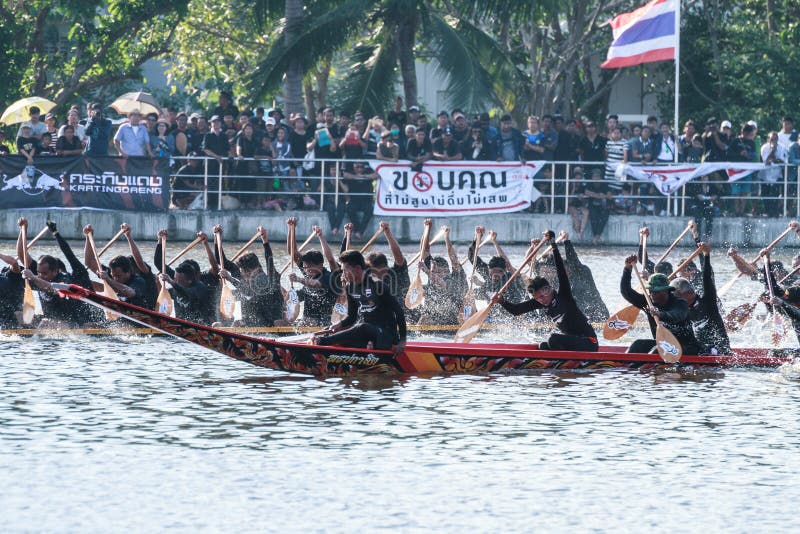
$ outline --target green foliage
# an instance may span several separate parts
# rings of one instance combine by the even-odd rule
[[[780,117],[785,114],[795,114],[800,100],[800,47],[800,5],[795,2],[775,0],[771,16],[773,31],[769,31],[764,1],[740,0],[732,4],[712,2],[695,4],[683,13],[681,43],[681,92],[680,107],[681,123],[690,118],[703,123],[710,116],[733,121],[734,129],[752,119],[758,121],[760,133],[780,127]],[[670,84],[668,92],[660,91],[660,114],[672,117],[672,88]],[[673,67],[669,62],[660,65],[658,75],[671,81]]]

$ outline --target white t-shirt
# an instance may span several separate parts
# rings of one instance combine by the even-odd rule
[[[781,164],[787,162],[788,158],[788,153],[786,148],[778,142],[775,152],[775,156],[778,161],[775,162],[766,169],[759,171],[759,177],[762,181],[774,183],[782,179],[784,168]],[[772,150],[770,143],[765,143],[761,148],[761,161],[765,163]]]

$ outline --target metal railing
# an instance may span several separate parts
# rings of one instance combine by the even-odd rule
[[[288,158],[268,160],[261,158],[221,158],[221,163],[214,158],[202,156],[175,158],[179,161],[197,160],[201,161],[196,174],[180,174],[182,178],[202,180],[202,190],[171,188],[173,194],[202,194],[201,202],[193,204],[200,209],[223,209],[223,198],[232,196],[246,206],[269,196],[274,199],[302,201],[309,208],[318,208],[321,212],[331,205],[337,208],[345,193],[342,187],[343,173],[354,163],[367,163],[371,160],[343,159],[306,159]],[[545,205],[546,213],[568,213],[571,201],[581,198],[574,193],[577,185],[598,183],[625,188],[631,192],[626,198],[649,213],[651,205],[660,206],[668,215],[683,216],[692,205],[704,200],[690,193],[698,181],[690,182],[668,196],[660,194],[647,182],[632,179],[625,181],[603,179],[593,180],[588,177],[590,169],[601,168],[605,176],[606,162],[555,161],[546,163],[551,175],[547,179],[541,169],[534,179],[534,185],[542,194],[538,202]],[[759,178],[759,170],[735,183],[720,179],[704,178],[703,184],[719,190],[718,204],[727,205],[736,200],[781,207],[767,216],[789,216],[790,211],[800,218],[800,166],[787,164],[775,164],[781,171],[783,179],[776,182],[765,182]],[[572,177],[575,167],[581,167],[587,175],[579,180]],[[374,196],[374,193],[359,193],[347,192],[347,196]],[[472,162],[464,160],[463,164],[467,169]],[[660,164],[665,167],[674,166],[673,162]]]

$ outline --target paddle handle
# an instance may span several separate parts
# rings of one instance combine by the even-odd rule
[[[474,277],[476,272],[476,266],[478,254],[479,250],[483,244],[483,242],[479,242],[480,240],[481,234],[476,231],[475,236],[475,247],[473,252],[472,263],[472,267],[469,281],[467,294],[472,293],[474,281]],[[467,298],[465,295],[465,299]]]
[[[787,235],[794,229],[791,223],[789,227],[780,234],[770,243],[753,259],[751,263],[755,263],[763,257],[764,250],[769,251],[773,248]],[[721,297],[727,293],[733,286],[737,280],[743,276],[741,272],[736,275],[720,289],[717,291],[718,297]]]
[[[772,280],[770,261],[768,256],[764,256],[763,258],[765,270],[765,273],[768,290],[770,297],[774,297],[775,296],[773,283]]]
[[[789,278],[793,275],[800,271],[800,265],[799,265],[793,269],[784,277],[778,282],[782,284]]]
[[[242,247],[239,249],[231,259],[234,263],[260,236],[260,232],[256,232],[254,236]]]
[[[179,253],[169,261],[166,265],[170,266],[189,251],[196,245],[201,242],[201,238],[197,237]]]
[[[166,265],[165,261],[166,255],[166,238],[162,236],[160,239],[161,243],[161,251],[162,255],[161,262],[161,273],[162,275],[165,271]]]
[[[652,308],[654,307],[649,292],[646,287],[643,279],[637,267],[634,263],[633,269],[639,281],[641,289],[649,307]],[[656,323],[660,324],[658,317],[652,316]]]
[[[360,250],[361,254],[365,254],[374,243],[383,233],[383,228],[379,228],[375,233],[368,241]]]
[[[46,227],[40,231],[31,241],[27,243],[26,250],[30,250],[31,247],[39,240],[43,237],[48,230],[48,228]]]
[[[677,277],[679,272],[685,268],[690,262],[702,252],[702,250],[699,246],[688,258],[677,267],[674,270],[668,277],[669,280],[672,280]]]
[[[687,225],[683,231],[675,240],[671,245],[662,255],[656,262],[655,265],[657,265],[665,260],[667,257],[674,249],[679,243],[686,234],[691,229],[691,225]]]
[[[434,236],[431,240],[429,244],[432,245],[438,242],[443,238],[444,234],[444,230],[440,229]],[[420,251],[408,261],[408,265],[412,265],[420,259],[421,255],[421,251]]]
[[[295,253],[304,251],[316,235],[313,231],[309,236],[297,249]],[[282,268],[279,274],[283,274],[291,267],[294,262],[294,255],[291,255],[289,262]]]
[[[121,228],[111,239],[97,254],[98,258],[102,256],[116,241],[124,232]]]

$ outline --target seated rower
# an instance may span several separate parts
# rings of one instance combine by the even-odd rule
[[[16,259],[12,256],[0,254],[0,260],[8,264],[8,267],[4,267],[0,273],[0,328],[14,328],[22,323],[22,314],[24,285],[20,266]]]
[[[319,241],[322,251],[313,250],[302,253],[297,252],[294,261],[299,264],[304,276],[301,277],[292,272],[289,276],[290,281],[302,285],[297,291],[297,295],[300,301],[304,302],[302,324],[317,326],[326,324],[330,322],[334,306],[342,291],[341,284],[341,270],[325,238],[321,227],[314,225],[313,230]],[[296,225],[297,219],[293,218],[286,222],[291,225]],[[331,269],[326,269],[324,265],[326,258]],[[297,250],[295,242],[294,249]]]
[[[475,289],[475,297],[479,299],[489,301],[505,284],[515,271],[496,239],[496,232],[491,232],[489,236],[495,247],[496,254],[489,259],[488,264],[479,255],[475,256],[475,247],[479,245],[474,240],[468,250],[468,259],[471,263],[475,257],[475,272],[484,279],[483,285],[474,279]],[[508,288],[504,296],[510,302],[520,302],[525,300],[525,287],[518,276]],[[488,320],[493,323],[508,322],[512,320],[508,313],[497,307],[493,307]],[[476,227],[476,234],[483,235],[483,227]]]
[[[284,321],[283,308],[283,300],[280,283],[280,275],[275,268],[273,257],[266,230],[259,225],[258,230],[262,241],[267,268],[265,272],[256,254],[251,252],[243,254],[236,262],[241,272],[241,279],[234,278],[227,269],[223,269],[220,273],[223,278],[232,283],[236,297],[241,303],[242,320],[240,325],[251,327],[263,327],[282,326],[288,324]]]
[[[689,317],[689,308],[686,301],[672,294],[674,288],[669,285],[668,277],[661,273],[656,273],[650,276],[647,282],[647,289],[650,293],[653,304],[652,309],[648,305],[645,296],[635,291],[631,286],[632,269],[637,261],[637,255],[630,255],[625,260],[625,265],[621,279],[620,290],[623,298],[631,304],[643,310],[647,317],[653,338],[636,340],[629,348],[627,352],[634,353],[653,353],[657,352],[655,339],[657,326],[653,317],[658,317],[664,327],[668,329],[680,343],[685,355],[697,355],[700,351],[700,346],[694,334]]]
[[[441,256],[431,257],[430,252],[430,243],[428,239],[423,242],[422,257],[419,267],[428,277],[428,282],[424,287],[424,303],[419,307],[420,316],[419,320],[420,324],[436,325],[453,325],[458,323],[461,305],[467,290],[466,278],[450,239],[450,227],[443,227],[446,247],[452,266]],[[432,225],[432,221],[427,218],[424,224],[428,226]]]
[[[158,275],[160,282],[170,284],[169,292],[173,299],[176,318],[182,319],[205,325],[211,325],[214,321],[213,311],[207,304],[213,300],[208,286],[197,279],[197,271],[191,260],[184,260],[174,271],[170,267],[163,273]]]
[[[358,251],[351,250],[340,254],[339,261],[342,266],[342,276],[348,303],[348,314],[343,320],[314,335],[313,342],[319,345],[340,345],[348,347],[369,348],[380,350],[392,350],[396,356],[402,355],[406,345],[406,323],[402,306],[383,283],[371,277],[362,254]]]
[[[97,264],[89,243],[89,235],[94,233],[91,225],[86,225],[82,231],[86,237],[85,254],[85,263],[88,269],[95,271],[100,279],[108,282],[111,287],[121,300],[137,306],[153,310],[155,302],[148,299],[145,279],[134,271],[133,263],[127,256],[121,255],[116,256],[109,262],[108,267]],[[103,285],[95,282],[95,291],[103,291]]]
[[[516,304],[506,301],[501,295],[492,298],[513,315],[517,315],[539,309],[543,309],[545,314],[553,320],[560,333],[552,333],[547,340],[539,344],[540,350],[553,350],[598,352],[598,343],[596,334],[574,299],[565,267],[554,239],[555,235],[553,231],[544,231],[544,237],[550,245],[559,283],[558,291],[554,292],[548,280],[538,276],[529,281],[528,290],[533,298]]]
[[[670,284],[675,290],[675,295],[688,303],[689,309],[689,317],[695,336],[700,344],[702,354],[726,355],[731,353],[730,343],[723,319],[720,312],[710,259],[710,244],[701,241],[699,245],[702,250],[703,259],[702,284],[702,295],[698,295],[694,284],[685,278],[676,278]]]
[[[380,252],[373,252],[369,253],[366,259],[372,277],[384,283],[390,290],[393,296],[402,303],[410,285],[410,280],[407,263],[399,244],[391,232],[389,224],[385,221],[381,221],[380,226],[389,245],[393,260],[393,266],[389,267],[387,258],[385,254]]]

